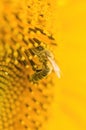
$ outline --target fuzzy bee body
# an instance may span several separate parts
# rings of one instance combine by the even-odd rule
[[[31,81],[35,83],[44,78],[45,77],[47,77],[51,71],[51,67],[50,69],[48,65],[44,65],[44,67],[40,70],[36,70],[36,71],[31,77]]]

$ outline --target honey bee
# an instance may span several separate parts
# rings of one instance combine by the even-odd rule
[[[31,78],[30,76],[30,81],[35,82],[37,82],[42,79],[48,76],[52,71],[53,70],[54,70],[58,77],[59,79],[60,77],[60,69],[56,63],[54,59],[54,57],[52,53],[48,50],[46,49],[42,46],[40,46],[30,49],[30,52],[37,56],[39,60],[42,65],[42,66],[39,70],[39,67],[36,67],[34,74],[32,74]],[[31,61],[34,65],[35,63],[30,60],[30,63]]]

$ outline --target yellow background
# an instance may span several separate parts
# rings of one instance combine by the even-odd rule
[[[62,73],[61,79],[56,79],[56,85],[55,98],[55,102],[53,105],[53,112],[54,114],[52,118],[50,123],[46,125],[48,125],[48,130],[86,130],[86,0],[57,0],[57,10],[55,15],[56,17],[56,29],[57,31],[56,34],[55,33],[58,44],[58,46],[56,54],[56,58],[58,59],[58,63],[61,69]]]

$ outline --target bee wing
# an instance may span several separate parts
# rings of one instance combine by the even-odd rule
[[[56,64],[55,60],[50,57],[48,57],[49,60],[52,65],[55,72],[59,79],[61,77],[60,72],[61,74],[59,66]]]

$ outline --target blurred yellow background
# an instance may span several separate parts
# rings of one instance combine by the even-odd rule
[[[58,44],[57,53],[56,51],[56,56],[58,60],[58,63],[60,67],[62,72],[62,76],[61,79],[56,79],[56,85],[55,98],[55,102],[53,105],[53,109],[54,115],[52,119],[51,120],[51,125],[48,125],[48,130],[86,130],[86,0],[57,0],[57,10],[55,15],[56,17],[56,28],[57,32],[55,33]]]

